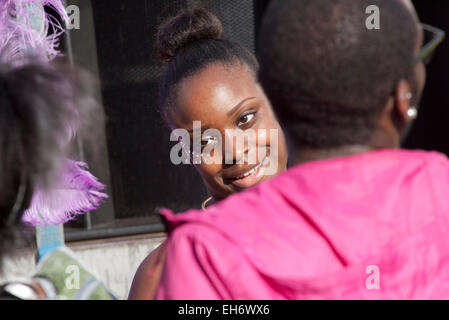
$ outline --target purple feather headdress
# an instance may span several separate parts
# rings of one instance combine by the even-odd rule
[[[55,185],[48,191],[42,191],[38,190],[34,193],[31,206],[25,212],[21,220],[34,226],[39,225],[53,225],[62,224],[73,219],[78,215],[98,208],[101,203],[107,198],[107,194],[100,192],[106,187],[96,179],[92,174],[87,171],[87,165],[82,162],[77,162],[70,160],[66,160],[61,173],[59,183]]]
[[[64,27],[57,18],[45,12],[44,6],[51,7],[60,17],[63,23],[68,22],[68,17],[61,0],[0,0],[0,57],[3,62],[12,62],[17,63],[25,56],[30,54],[48,61],[53,59],[60,54],[57,49],[59,45],[59,38],[64,32]]]
[[[0,62],[15,65],[22,65],[30,55],[42,61],[48,62],[61,54],[58,50],[60,36],[66,31],[59,21],[68,22],[68,16],[61,0],[0,0]],[[108,196],[101,192],[105,187],[92,174],[87,171],[87,164],[70,160],[64,160],[56,182],[49,190],[37,189],[34,194],[31,205],[22,217],[23,221],[34,226],[41,225],[51,225],[62,224],[87,211],[95,210]],[[60,20],[44,11],[44,6],[50,7],[60,16]],[[68,123],[67,127],[69,132],[78,126],[74,123]],[[71,132],[73,136],[76,132]]]

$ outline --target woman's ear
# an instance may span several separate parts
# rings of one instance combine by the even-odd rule
[[[394,107],[394,113],[399,115],[400,121],[404,124],[408,124],[417,118],[417,107],[412,104],[413,98],[412,90],[410,84],[407,80],[401,80],[398,84],[396,88],[395,100]]]

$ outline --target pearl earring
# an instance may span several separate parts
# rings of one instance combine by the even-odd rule
[[[416,107],[410,107],[407,112],[408,117],[411,119],[416,119],[418,115],[418,111]]]

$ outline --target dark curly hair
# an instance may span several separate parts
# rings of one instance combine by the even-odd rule
[[[331,148],[345,145],[364,144],[370,139],[381,111],[400,79],[410,77],[410,65],[418,37],[417,19],[401,0],[273,0],[268,8],[264,19],[259,42],[260,79],[283,125],[291,138],[299,147],[320,148]],[[371,5],[377,5],[380,10],[381,30],[367,30],[365,23],[367,17],[366,8]]]
[[[6,249],[12,249],[23,212],[28,208],[35,187],[49,188],[68,149],[69,143],[74,132],[87,142],[94,140],[103,124],[103,111],[94,96],[97,86],[88,73],[59,62],[50,63],[42,62],[30,58],[28,62],[15,67],[11,64],[0,63],[0,259]]]
[[[160,58],[167,66],[160,82],[160,107],[163,118],[169,123],[168,114],[169,107],[173,101],[174,94],[179,83],[184,79],[196,73],[211,63],[221,63],[227,65],[233,65],[236,63],[241,63],[247,66],[252,73],[256,76],[259,68],[257,60],[251,52],[237,43],[222,39],[222,25],[218,18],[210,12],[201,8],[197,8],[192,10],[184,10],[176,16],[166,20],[159,26],[155,45],[157,53]]]

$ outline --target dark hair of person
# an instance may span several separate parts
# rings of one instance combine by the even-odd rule
[[[201,8],[191,10],[184,10],[176,16],[166,20],[159,26],[155,45],[158,56],[167,66],[160,82],[160,107],[163,118],[169,123],[168,114],[168,110],[176,95],[176,89],[180,82],[188,77],[193,75],[209,65],[215,63],[220,63],[226,65],[234,65],[239,62],[247,66],[256,78],[258,70],[258,63],[254,55],[248,50],[237,43],[222,39],[223,28],[221,23],[216,16],[206,10]]]
[[[367,143],[371,137],[380,113],[401,78],[410,78],[412,60],[418,37],[417,19],[401,0],[272,0],[265,15],[259,41],[260,80],[282,124],[295,144],[311,148],[328,148]],[[376,5],[380,10],[380,29],[369,30],[365,25],[369,15],[365,10],[371,5]]]
[[[88,144],[93,144],[103,124],[103,110],[95,98],[96,83],[88,73],[59,62],[48,63],[29,58],[18,66],[11,63],[0,62],[0,259],[7,249],[11,250],[21,237],[17,237],[20,229],[22,213],[29,207],[34,188],[51,188],[63,159],[69,151],[70,141],[75,133]]]

